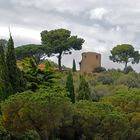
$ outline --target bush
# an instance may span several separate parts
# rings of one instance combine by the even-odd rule
[[[140,87],[140,84],[137,78],[135,77],[130,76],[132,75],[125,75],[121,77],[117,80],[117,84],[122,85],[124,85],[128,87],[129,88],[136,88]]]
[[[127,66],[129,67],[124,68],[124,73],[127,74],[130,72],[134,71],[132,67],[131,66]]]
[[[107,86],[105,85],[99,85],[95,87],[95,91],[96,99],[98,100],[105,96],[107,96],[111,94]]]
[[[110,69],[106,72],[112,77],[112,79],[115,81],[121,77],[121,76],[125,74],[120,70],[119,69],[115,70],[117,69]]]
[[[11,137],[9,133],[4,127],[0,126],[0,140],[11,140]]]
[[[129,93],[128,87],[125,85],[114,85],[112,92],[114,94],[119,94],[124,93],[125,94]]]
[[[108,85],[113,83],[113,78],[108,74],[100,74],[97,78],[99,82],[100,82],[105,85],[108,84]]]
[[[21,140],[41,140],[40,137],[37,132],[33,130],[30,130],[26,132],[25,133],[22,137]]]
[[[105,72],[107,70],[103,67],[99,67],[95,68],[94,72],[100,73],[101,72]]]

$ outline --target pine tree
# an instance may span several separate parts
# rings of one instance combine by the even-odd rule
[[[76,72],[76,66],[75,59],[73,59],[73,64],[72,71],[75,72]]]
[[[78,100],[91,100],[91,94],[88,82],[87,82],[83,76],[80,76],[80,82],[78,90],[78,98],[77,96]]]
[[[72,102],[75,103],[75,94],[74,90],[73,77],[71,73],[69,73],[68,77],[67,75],[66,88],[69,93],[69,96]]]
[[[6,65],[4,52],[2,43],[0,40],[0,100],[4,100],[6,98],[11,94],[13,93],[12,87],[8,76],[8,72],[7,65]]]
[[[10,35],[10,39],[8,41],[8,48],[6,56],[6,61],[8,69],[9,79],[10,77],[10,82],[12,86],[14,93],[18,92],[20,84],[20,78],[19,78],[20,76],[19,71],[16,64],[16,59],[15,55],[14,44],[11,34]]]

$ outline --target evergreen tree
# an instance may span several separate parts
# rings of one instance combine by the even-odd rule
[[[87,82],[83,76],[80,76],[80,84],[78,90],[78,98],[77,96],[78,100],[90,100],[91,98],[91,94],[88,82]]]
[[[10,35],[10,39],[8,41],[8,48],[6,56],[6,61],[8,69],[8,72],[10,80],[14,93],[18,92],[19,91],[20,81],[19,71],[16,64],[16,60],[14,48],[14,44],[11,34]]]
[[[76,66],[75,59],[73,59],[73,64],[72,71],[75,72],[76,72]]]
[[[5,57],[2,43],[0,40],[0,100],[2,100],[6,98],[11,94],[12,94],[12,91],[13,93],[12,87],[9,80],[7,66],[5,61]]]
[[[67,77],[66,86],[68,93],[69,91],[69,96],[72,102],[75,103],[75,95],[74,90],[73,77],[71,73],[70,72],[68,76]]]

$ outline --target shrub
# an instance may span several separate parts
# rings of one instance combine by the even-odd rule
[[[114,94],[118,94],[122,93],[126,94],[129,93],[128,87],[125,85],[114,85],[112,92]]]
[[[131,66],[127,66],[129,67],[124,68],[124,73],[127,74],[130,72],[134,71],[132,67]]]
[[[137,78],[133,77],[130,75],[125,75],[121,77],[117,80],[117,84],[122,85],[120,84],[125,85],[129,88],[136,88],[140,87],[140,84]]]
[[[91,100],[91,93],[89,85],[87,81],[86,81],[84,76],[82,74],[80,77],[80,82],[78,90],[77,89],[78,93],[77,100]]]
[[[21,139],[24,140],[41,140],[40,137],[37,132],[33,130],[28,130],[30,131],[25,132]]]
[[[94,72],[100,73],[101,72],[105,72],[107,70],[103,67],[99,67],[95,68]]]
[[[106,96],[107,96],[111,94],[107,86],[105,85],[99,85],[95,87],[95,91],[96,99],[98,100],[103,97]]]
[[[11,135],[10,134],[4,127],[0,126],[0,140],[11,140]]]
[[[97,78],[99,82],[100,82],[105,85],[108,84],[108,85],[113,83],[113,78],[108,74],[100,74]]]

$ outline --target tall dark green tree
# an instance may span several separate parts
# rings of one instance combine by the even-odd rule
[[[73,64],[72,71],[75,72],[76,72],[76,63],[74,58],[73,60]]]
[[[14,48],[14,44],[11,34],[10,35],[10,39],[8,41],[8,48],[6,56],[6,61],[8,69],[9,79],[10,77],[10,82],[12,86],[14,93],[18,92],[20,84],[19,72],[16,64],[16,60]]]
[[[77,99],[80,100],[91,100],[91,93],[88,82],[85,80],[84,76],[81,75],[80,78],[80,82],[78,90],[78,95]]]
[[[74,104],[75,102],[75,94],[74,90],[73,77],[71,73],[69,73],[68,77],[67,75],[66,88],[69,93],[69,97]]]
[[[71,32],[69,30],[63,29],[55,29],[57,30],[46,31],[42,31],[41,33],[41,37],[42,43],[45,48],[46,53],[50,56],[54,54],[56,54],[58,59],[58,64],[60,72],[62,70],[61,63],[62,55],[67,54],[71,54],[72,52],[72,50],[81,50],[82,48],[83,42],[84,44],[84,39],[80,38],[79,38],[76,36],[71,36]]]
[[[11,86],[8,74],[8,71],[7,66],[5,61],[5,57],[4,53],[3,46],[2,42],[0,40],[0,100],[2,100],[6,98],[11,94],[12,94],[13,90],[12,92],[12,86]]]

